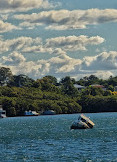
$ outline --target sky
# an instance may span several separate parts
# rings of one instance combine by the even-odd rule
[[[117,6],[117,0],[57,0],[32,0],[34,1],[26,0],[0,0],[0,67],[9,67],[14,75],[24,74],[34,79],[39,79],[45,76],[50,75],[55,76],[58,80],[66,76],[69,76],[78,80],[85,76],[95,75],[100,78],[106,79],[112,76],[117,76]]]

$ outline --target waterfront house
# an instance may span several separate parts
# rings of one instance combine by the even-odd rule
[[[74,84],[74,87],[78,89],[80,92],[81,90],[87,88],[85,86],[77,85],[79,84]]]
[[[102,85],[96,84],[92,84],[94,85],[90,85],[91,87],[100,88],[105,91],[106,91],[106,88]]]

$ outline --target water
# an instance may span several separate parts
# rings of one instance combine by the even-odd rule
[[[95,124],[95,126],[93,129],[81,130],[70,130],[70,127],[73,121],[77,119],[78,114],[66,115],[46,116],[30,117],[18,117],[12,118],[0,119],[0,162],[42,162],[117,162],[117,113],[99,113],[95,114],[85,114],[90,117]]]

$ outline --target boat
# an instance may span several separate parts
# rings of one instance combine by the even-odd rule
[[[0,118],[5,118],[6,116],[6,111],[4,110],[3,109],[1,105],[0,106]]]
[[[25,111],[24,115],[27,116],[38,116],[40,114],[35,111],[28,110],[30,111]]]
[[[43,112],[42,111],[42,115],[55,115],[56,114],[54,110],[47,110]]]
[[[95,124],[87,117],[83,114],[82,114],[78,117],[78,121],[73,122],[72,126],[71,124],[71,129],[88,129],[93,128]]]

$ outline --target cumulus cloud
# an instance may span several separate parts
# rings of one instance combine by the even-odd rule
[[[3,56],[0,60],[0,66],[5,66],[10,67],[14,74],[21,74],[21,73],[29,76],[35,79],[40,78],[46,75],[52,75],[58,78],[61,78],[68,75],[77,79],[78,79],[84,76],[88,76],[92,74],[102,78],[107,78],[111,75],[117,75],[117,70],[116,72],[117,66],[117,51],[110,51],[109,53],[105,52],[101,53],[96,56],[90,57],[86,57],[81,60],[82,59],[75,59],[70,57],[65,54],[53,57],[47,60],[38,60],[34,62],[35,61],[27,61],[21,53],[14,52],[8,56]]]
[[[37,45],[42,43],[41,40],[41,38],[37,37],[38,38],[24,37],[19,37],[14,39],[10,39],[4,40],[1,36],[0,41],[0,51],[1,53],[9,51],[22,51],[22,49],[30,46]]]
[[[35,79],[40,78],[44,76],[49,74],[54,76],[59,77],[66,75],[72,71],[73,71],[75,65],[79,65],[81,64],[81,60],[78,59],[78,60],[73,59],[66,55],[62,55],[55,57],[50,58],[52,59],[44,60],[39,60],[34,62],[32,61],[26,61],[23,55],[19,54],[21,53],[14,52],[7,57],[4,57],[4,55],[0,61],[0,66],[6,66],[10,68],[14,74],[21,74],[21,73],[29,76]]]
[[[8,14],[0,14],[0,19],[3,20],[7,20],[9,16]]]
[[[5,22],[1,20],[0,21],[0,33],[8,32],[14,30],[12,29],[17,29],[19,28],[15,26],[10,23]]]
[[[39,13],[27,14],[22,14],[13,16],[17,19],[23,20],[23,22],[19,25],[24,26],[31,26],[42,25],[46,25],[46,29],[62,30],[73,29],[83,29],[87,27],[89,25],[93,25],[105,23],[112,22],[117,22],[117,10],[115,9],[106,9],[102,10],[98,9],[90,9],[86,10],[75,10],[71,11],[67,10],[58,10],[44,11]]]
[[[98,78],[107,79],[111,76],[117,75],[117,73],[113,71],[107,71],[109,70],[103,71],[104,70],[100,71],[102,70],[98,71],[97,71],[92,74],[98,77]],[[89,74],[88,76],[90,76]]]
[[[45,47],[41,45],[36,45],[38,46],[34,46],[24,47],[24,49],[22,49],[22,52],[27,53],[52,53],[53,49],[51,48],[45,48]]]
[[[110,51],[109,53],[105,52],[102,53],[94,57],[85,57],[83,63],[83,68],[86,69],[88,68],[90,71],[90,69],[99,70],[116,70],[117,68],[117,52],[115,51]]]
[[[0,12],[12,12],[21,11],[25,11],[30,10],[36,8],[50,8],[57,5],[57,4],[52,5],[54,4],[48,2],[48,0],[31,0],[33,1],[27,0],[0,0]]]
[[[104,38],[103,38],[99,36],[90,37],[83,35],[79,36],[70,36],[64,37],[66,36],[61,37],[57,37],[48,39],[46,39],[44,43],[40,37],[33,38],[29,37],[19,37],[12,39],[8,39],[6,40],[2,38],[4,37],[0,37],[0,52],[2,53],[7,52],[18,51],[24,53],[47,53],[57,55],[62,54],[66,54],[67,51],[77,51],[82,50],[80,51],[87,50],[87,48],[85,47],[92,45],[98,45],[104,42],[105,41]]]
[[[4,56],[1,58],[2,63],[4,63],[4,65],[15,65],[19,64],[23,62],[25,62],[26,59],[24,57],[21,53],[14,52],[10,54],[9,55],[8,57]]]
[[[75,36],[61,37],[51,38],[46,40],[46,45],[47,47],[51,47],[52,49],[52,47],[57,48],[57,47],[63,49],[61,50],[70,51],[75,51],[82,50],[86,50],[86,46],[89,45],[96,45],[100,44],[104,42],[104,38],[100,37],[101,36],[90,37],[83,35],[79,35],[81,36]]]

